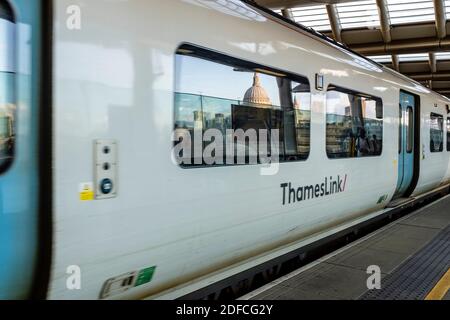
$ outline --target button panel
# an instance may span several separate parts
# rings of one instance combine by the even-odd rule
[[[94,169],[95,175],[95,199],[106,199],[116,197],[117,193],[117,168],[118,164],[117,159],[117,144],[116,140],[108,139],[94,140],[94,154],[95,158],[94,161],[95,165]]]

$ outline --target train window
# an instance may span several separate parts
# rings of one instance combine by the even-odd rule
[[[447,118],[446,128],[447,130],[447,151],[450,151],[450,118]]]
[[[16,43],[15,34],[15,23],[12,10],[6,1],[1,1],[0,4],[0,89],[0,172],[4,171],[9,167],[13,160],[14,156],[15,134],[15,117],[16,113],[15,96],[15,67],[14,60]]]
[[[310,87],[307,78],[237,59],[190,45],[183,45],[177,50],[176,59],[175,108],[175,145],[189,139],[191,151],[182,150],[182,167],[241,164],[252,164],[263,163],[265,155],[275,155],[273,140],[277,135],[279,162],[307,160],[310,148]],[[238,160],[237,155],[246,155]]]
[[[326,139],[326,147],[328,158],[346,158],[376,156],[381,155],[382,150],[383,132],[383,113],[382,100],[376,97],[346,89],[330,85],[327,92]]]
[[[430,151],[433,152],[442,152],[443,150],[443,116],[438,114],[432,113],[431,112],[430,119]]]
[[[406,127],[407,133],[407,141],[406,151],[407,153],[411,153],[413,149],[414,126],[414,121],[413,110],[411,106],[408,106],[407,109],[407,129]]]
[[[399,132],[398,149],[398,153],[400,154],[402,150],[402,123],[403,119],[402,114],[402,107],[400,103],[399,108]]]

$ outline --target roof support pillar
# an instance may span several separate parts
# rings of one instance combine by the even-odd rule
[[[399,59],[399,58],[397,54],[393,54],[391,55],[392,63],[393,67],[395,71],[400,72]]]
[[[387,0],[376,0],[379,15],[380,23],[381,30],[384,42],[388,43],[392,41],[390,29],[391,29],[390,25],[389,10],[388,12]]]
[[[429,53],[429,64],[431,73],[436,73],[437,71],[437,69],[436,56],[434,52],[430,52],[432,53]]]
[[[281,12],[283,16],[284,17],[290,20],[295,21],[291,9],[282,9]]]
[[[342,43],[343,41],[342,42],[341,32],[342,30],[338,14],[336,5],[334,4],[327,4],[326,7],[327,12],[330,23],[332,30],[333,36],[335,40]]]
[[[446,17],[444,0],[433,0],[433,1],[435,12],[436,30],[437,36],[440,40],[446,37]]]

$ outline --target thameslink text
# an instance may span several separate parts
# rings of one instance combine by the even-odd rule
[[[292,183],[283,183],[279,186],[283,189],[282,200],[283,205],[302,201],[326,196],[333,194],[344,192],[346,187],[347,174],[346,173],[343,179],[339,174],[335,180],[333,177],[326,177],[323,182],[319,184],[302,186],[296,188],[292,187]]]

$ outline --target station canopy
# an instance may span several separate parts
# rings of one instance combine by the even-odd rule
[[[450,97],[450,22],[450,0],[327,0],[256,0],[257,3],[301,24],[320,32],[342,43],[355,51],[406,75],[441,94]]]

